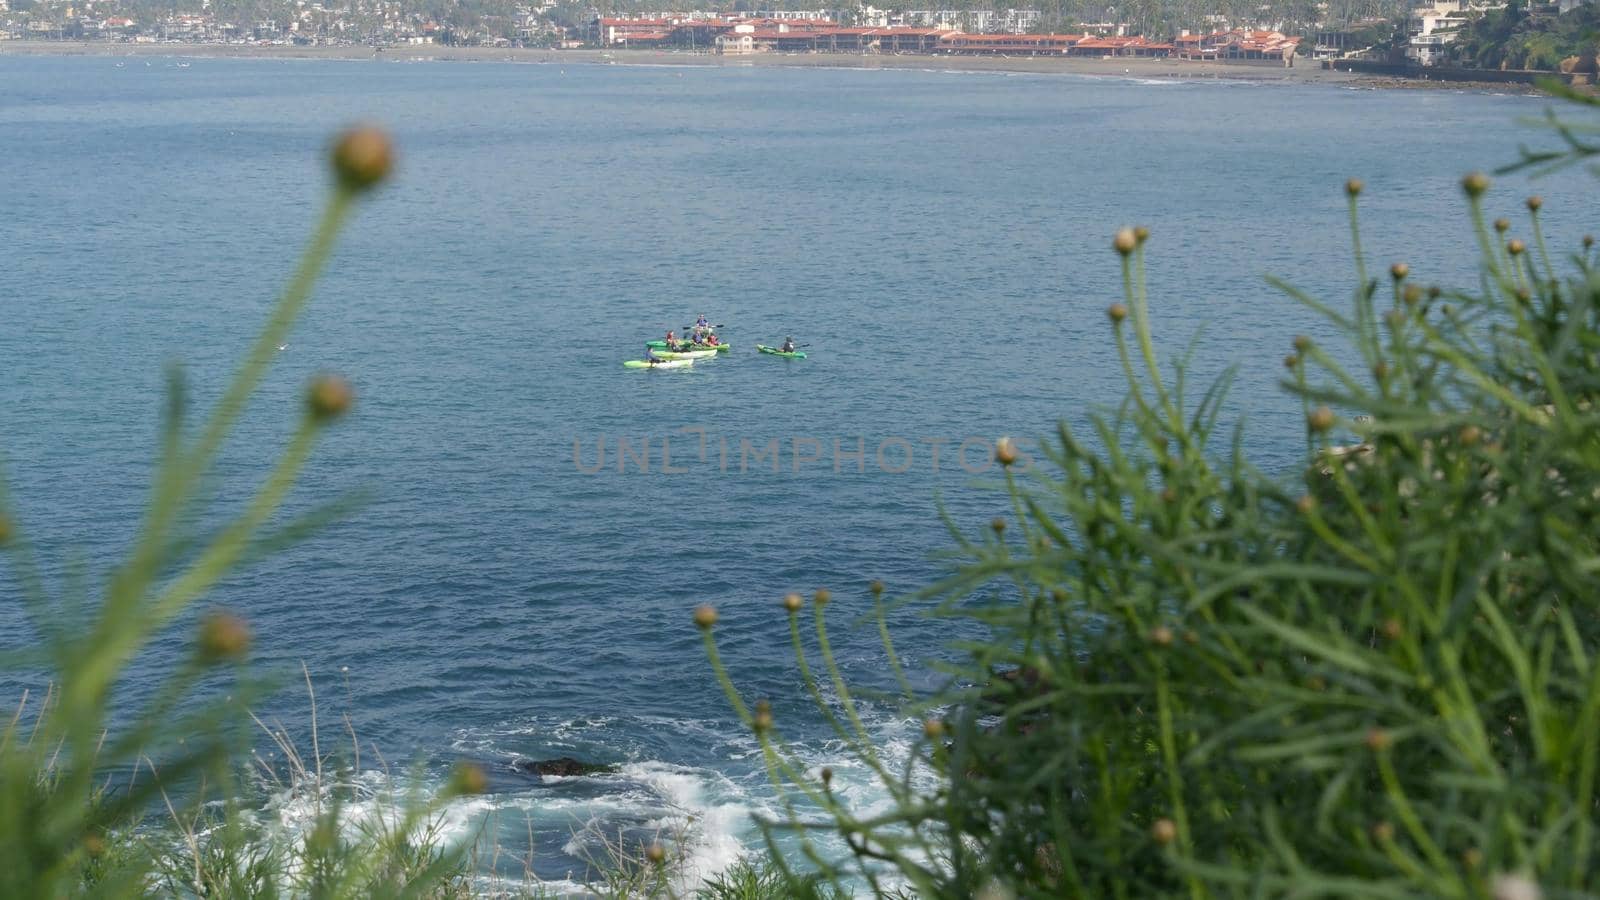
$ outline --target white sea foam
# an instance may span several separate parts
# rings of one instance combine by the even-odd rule
[[[531,755],[571,750],[589,759],[624,758],[615,771],[581,776],[543,776],[529,789],[498,794],[486,814],[508,821],[524,820],[536,834],[561,837],[561,844],[544,843],[547,869],[551,851],[558,850],[579,873],[591,862],[604,862],[619,840],[626,846],[656,839],[674,846],[684,862],[677,892],[687,894],[749,854],[766,848],[757,819],[781,821],[783,805],[764,770],[760,746],[749,733],[721,721],[631,717],[617,719],[597,717],[559,721],[531,720],[464,732],[452,743],[457,751],[484,760],[502,759],[508,765]],[[895,797],[878,773],[855,753],[849,741],[816,737],[786,745],[794,764],[815,781],[824,767],[832,770],[831,792],[860,816],[880,814],[893,809]],[[921,723],[865,702],[857,705],[880,767],[898,783],[921,737]],[[640,736],[665,733],[704,746],[705,766],[656,759],[643,748]],[[848,856],[848,847],[824,831],[809,838],[823,855]],[[913,767],[910,783],[915,791],[932,790],[936,779],[925,767]],[[793,796],[797,814],[810,821],[823,821],[826,814]],[[779,846],[790,845],[798,838],[779,835]],[[830,705],[842,720],[843,710],[828,696]]]
[[[676,831],[683,835],[684,868],[681,889],[691,889],[729,868],[747,852],[738,835],[749,829],[754,809],[745,790],[721,773],[657,762],[645,762],[623,766],[622,775],[640,780],[655,789],[676,813],[648,822],[669,835]]]

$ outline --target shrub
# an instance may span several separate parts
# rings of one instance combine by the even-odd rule
[[[894,811],[870,818],[856,813],[789,756],[767,707],[748,708],[717,662],[713,617],[702,623],[708,651],[736,710],[759,738],[788,815],[762,828],[799,836],[782,867],[873,886],[908,885],[923,897],[1347,896],[1352,897],[1588,897],[1600,882],[1595,778],[1600,761],[1600,622],[1594,600],[1600,563],[1600,279],[1588,244],[1555,265],[1533,200],[1525,238],[1490,230],[1481,207],[1490,179],[1475,173],[1461,182],[1484,271],[1480,290],[1447,292],[1415,282],[1406,266],[1369,276],[1358,238],[1359,181],[1348,187],[1358,282],[1348,312],[1279,285],[1350,338],[1346,359],[1305,338],[1289,347],[1283,387],[1303,403],[1308,454],[1301,474],[1258,473],[1217,420],[1226,380],[1193,397],[1179,369],[1159,366],[1143,278],[1144,230],[1116,234],[1126,293],[1108,324],[1130,391],[1121,408],[1094,416],[1088,434],[1060,425],[1041,468],[1005,474],[1014,515],[959,541],[961,563],[915,597],[933,602],[930,614],[983,627],[987,640],[962,646],[948,687],[930,697],[905,697],[909,714],[926,718],[925,737],[904,766],[890,767],[865,734],[829,648],[824,603],[814,603],[814,647],[801,640],[799,603],[786,602],[799,670],[829,722],[897,801]],[[828,855],[817,833],[843,837],[848,853]],[[819,671],[838,692],[830,703],[815,686]]]

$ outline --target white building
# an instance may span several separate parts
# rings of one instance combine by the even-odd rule
[[[1023,34],[1028,32],[1039,24],[1042,15],[1041,11],[1032,9],[1008,9],[1005,15],[1003,29],[1006,33],[1017,34]]]
[[[1505,3],[1473,3],[1468,0],[1435,0],[1428,6],[1411,10],[1412,32],[1406,51],[1407,58],[1423,66],[1438,64],[1444,54],[1447,45],[1455,41],[1461,30],[1471,19],[1487,10],[1503,8]]]
[[[857,7],[855,14],[855,24],[861,27],[888,27],[890,18],[888,10],[880,9],[870,5],[863,4]]]
[[[715,38],[716,52],[722,55],[747,55],[755,52],[753,36],[750,32],[740,32],[736,31],[720,34]]]

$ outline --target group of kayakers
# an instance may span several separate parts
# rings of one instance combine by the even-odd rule
[[[649,341],[646,346],[643,363],[651,367],[661,364],[696,357],[680,357],[676,355],[727,348],[706,315],[700,314],[693,325],[685,328],[686,334],[681,338],[675,330],[667,329],[664,340]],[[796,352],[796,345],[792,336],[785,338],[780,348],[758,347],[763,353],[779,352],[803,358],[804,354]]]
[[[701,313],[685,338],[679,338],[674,330],[669,329],[665,335],[665,350],[672,352],[685,352],[717,348],[723,345],[713,326],[705,315]],[[662,361],[661,357],[656,354],[654,347],[647,345],[645,359],[651,363]]]

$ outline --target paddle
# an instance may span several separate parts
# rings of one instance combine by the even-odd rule
[[[709,325],[705,327],[713,329],[720,329],[726,327],[720,323],[716,325]],[[690,330],[696,326],[689,325],[685,325],[681,327],[684,330]]]

